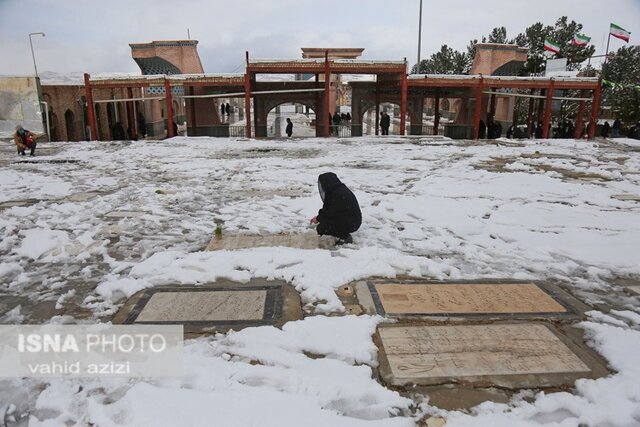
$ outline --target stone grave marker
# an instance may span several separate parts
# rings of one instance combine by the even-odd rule
[[[497,282],[426,282],[410,283],[368,282],[364,291],[362,286],[356,286],[358,299],[374,306],[368,312],[398,318],[422,317],[437,318],[458,317],[462,318],[493,317],[576,317],[578,312],[584,308],[579,302],[559,289],[548,284],[541,284],[529,282]]]
[[[66,200],[72,202],[83,202],[91,200],[95,198],[101,194],[102,193],[89,191],[90,192],[80,192],[72,194],[66,197]]]
[[[206,321],[214,321],[261,320],[264,314],[266,295],[266,290],[228,291],[207,290],[192,292],[155,292],[136,318],[134,323],[147,322],[164,322],[169,320],[179,322]]]
[[[253,234],[228,235],[214,236],[207,247],[205,251],[228,250],[235,250],[259,247],[289,247],[301,249],[316,249],[320,248],[327,249],[334,249],[336,240],[329,236],[319,236],[314,232],[292,234],[257,235]]]
[[[627,286],[626,289],[630,291],[632,293],[638,295],[640,295],[640,285],[636,286]]]
[[[41,200],[33,199],[26,199],[24,200],[14,200],[10,201],[0,202],[0,209],[8,209],[14,207],[23,207],[30,206],[34,204],[39,202]]]
[[[428,385],[457,382],[492,384],[508,387],[525,387],[558,386],[572,383],[577,379],[589,375],[591,370],[556,334],[543,324],[530,323],[526,324],[453,325],[431,326],[380,326],[379,334],[383,349],[384,360],[381,369],[382,377],[390,384],[400,386],[410,384]]]
[[[622,201],[633,201],[640,202],[640,197],[639,195],[629,194],[613,194],[615,195],[611,195],[611,198]]]
[[[144,212],[136,211],[132,211],[123,210],[119,211],[112,211],[104,215],[106,216],[104,217],[117,219],[126,218],[138,218],[144,215]]]
[[[238,329],[249,326],[271,325],[279,322],[283,316],[283,301],[288,299],[287,292],[280,284],[266,284],[260,285],[237,285],[187,286],[165,286],[148,289],[142,293],[140,297],[126,309],[125,317],[120,316],[114,322],[121,322],[127,324],[182,324],[186,333],[197,333]],[[298,299],[297,308],[301,308]]]

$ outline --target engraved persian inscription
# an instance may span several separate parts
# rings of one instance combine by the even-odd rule
[[[430,326],[396,327],[380,327],[379,332],[391,372],[395,380],[418,382],[422,379],[436,379],[512,375],[562,373],[587,373],[591,370],[563,343],[546,326],[539,324],[505,324],[501,325]]]
[[[377,284],[375,287],[386,314],[476,314],[499,313],[566,313],[566,309],[534,283],[525,283],[521,284]]]
[[[178,322],[201,321],[258,320],[263,319],[266,295],[266,290],[252,290],[248,291],[203,291],[181,292],[155,292],[137,317],[135,322],[150,322],[157,321],[161,322],[174,321]]]

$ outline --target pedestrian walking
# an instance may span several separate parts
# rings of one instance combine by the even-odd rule
[[[293,130],[293,124],[289,117],[285,120],[287,121],[286,132],[287,136],[290,137],[292,136]]]

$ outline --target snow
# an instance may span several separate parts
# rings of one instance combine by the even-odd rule
[[[631,426],[640,424],[640,368],[640,312],[636,297],[628,297],[617,281],[640,277],[640,202],[612,197],[621,194],[640,196],[640,152],[632,148],[633,140],[581,141],[571,140],[499,141],[490,144],[434,138],[389,137],[261,141],[218,138],[175,138],[161,142],[83,142],[42,144],[34,163],[16,163],[12,144],[0,145],[0,202],[30,200],[30,204],[0,210],[0,318],[3,323],[75,323],[105,321],[135,292],[154,286],[205,284],[223,278],[246,282],[257,277],[290,281],[301,295],[308,318],[277,328],[266,326],[186,342],[187,374],[180,379],[108,380],[0,380],[0,410],[14,404],[13,417],[31,411],[30,425],[253,425],[412,426],[420,414],[431,413],[446,417],[449,426]],[[487,402],[468,412],[443,411],[424,402],[419,406],[373,380],[377,354],[371,336],[381,317],[339,315],[345,310],[333,291],[342,284],[374,276],[460,280],[499,278],[556,280],[584,301],[613,307],[588,312],[589,320],[578,325],[615,373],[605,378],[578,381],[571,392],[522,392],[507,404]],[[315,186],[318,174],[332,170],[356,193],[365,219],[352,244],[331,250],[279,247],[209,252],[203,251],[219,223],[224,235],[306,233],[321,203]],[[113,210],[143,212],[139,218],[106,218]],[[66,198],[74,193],[98,192],[93,199],[75,203]],[[49,303],[55,315],[40,308]],[[63,159],[73,163],[47,163]]]

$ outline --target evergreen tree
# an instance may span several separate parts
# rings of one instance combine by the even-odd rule
[[[491,43],[502,43],[500,44],[508,43],[506,27],[497,27],[493,28],[488,37],[486,42]],[[485,39],[483,36],[483,43]]]
[[[428,74],[462,74],[465,69],[466,61],[465,54],[458,51],[454,50],[446,45],[442,45],[440,51],[431,55],[431,58],[420,61],[420,67],[414,66],[411,73]]]
[[[539,73],[544,71],[546,57],[544,53],[544,40],[548,37],[561,46],[561,51],[555,58],[567,58],[567,68],[570,70],[575,70],[580,68],[580,64],[594,54],[596,48],[592,45],[582,46],[573,46],[572,41],[575,35],[581,32],[582,28],[582,24],[577,23],[573,20],[569,22],[567,17],[563,16],[557,20],[554,26],[544,26],[541,22],[536,23],[529,27],[515,38],[515,43],[522,47],[525,47],[529,49],[527,62],[525,64],[525,71],[529,73]]]
[[[603,88],[601,105],[611,105],[614,114],[627,124],[634,123],[640,119],[640,46],[629,46],[618,49],[613,58],[609,59],[607,63],[603,65],[602,73],[603,83]]]

